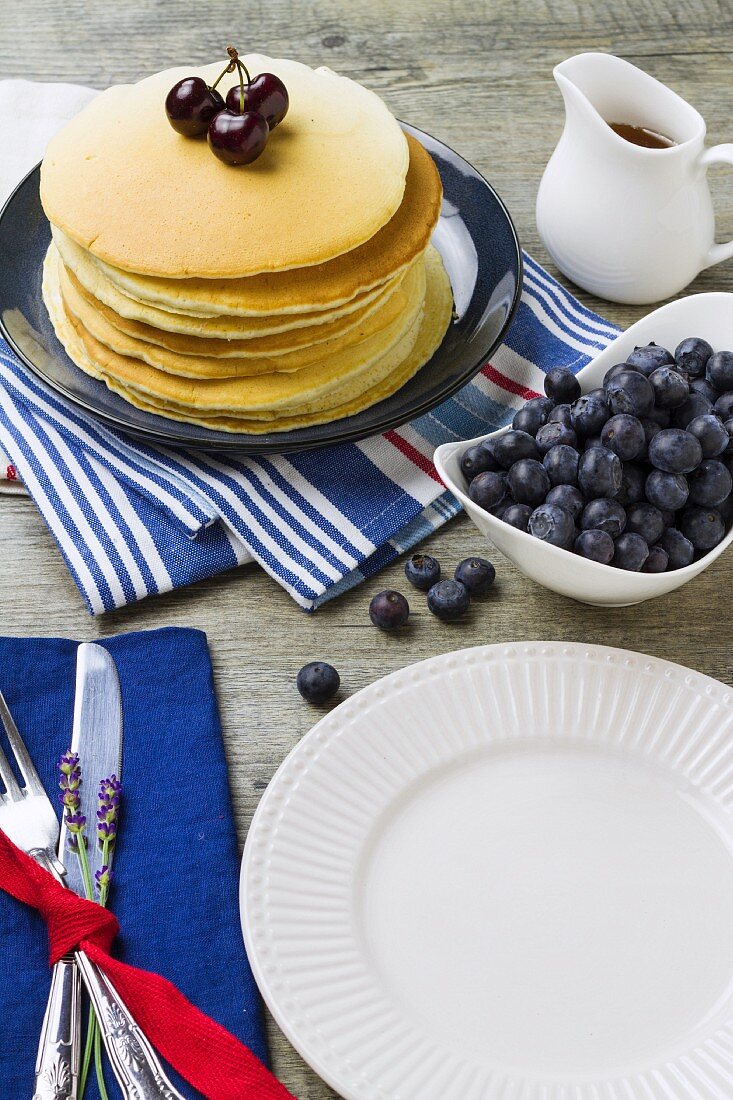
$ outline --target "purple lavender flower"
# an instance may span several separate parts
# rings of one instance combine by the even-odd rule
[[[100,869],[95,872],[95,881],[100,898],[105,898],[109,890],[112,879],[112,871],[108,865],[103,865]]]
[[[101,782],[98,795],[97,826],[97,835],[99,843],[109,851],[113,849],[117,836],[122,789],[122,785],[114,774]]]
[[[61,791],[60,800],[64,808],[64,818],[68,831],[68,846],[71,850],[78,851],[80,841],[86,847],[86,841],[83,835],[86,825],[86,817],[81,813],[80,790],[82,779],[78,753],[67,752],[61,758],[58,765],[60,776],[59,786]]]

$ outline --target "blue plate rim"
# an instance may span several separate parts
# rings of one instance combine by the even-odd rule
[[[511,305],[496,337],[476,363],[462,372],[442,390],[439,397],[426,397],[423,401],[415,400],[406,416],[398,413],[385,417],[375,429],[366,430],[357,428],[338,430],[339,424],[346,424],[349,418],[313,426],[314,430],[334,429],[332,437],[287,442],[294,432],[271,433],[267,438],[241,433],[216,432],[197,425],[190,426],[211,435],[212,439],[186,440],[167,435],[152,428],[142,428],[127,422],[88,403],[45,374],[14,341],[3,320],[3,311],[0,307],[0,335],[23,364],[46,385],[96,420],[123,433],[140,442],[163,445],[176,450],[191,450],[235,453],[245,455],[296,453],[373,438],[403,426],[437,408],[470,382],[499,347],[515,318],[522,294],[524,267],[522,248],[514,222],[504,201],[484,175],[451,146],[414,125],[398,120],[401,126],[420,140],[424,137],[440,146],[469,167],[482,182],[500,209],[508,226],[514,248],[517,267],[517,278]],[[0,208],[0,224],[16,195],[33,175],[41,172],[41,160],[22,177]],[[168,422],[174,427],[179,422],[171,418]],[[146,413],[163,421],[168,418]],[[309,429],[294,429],[300,433]]]

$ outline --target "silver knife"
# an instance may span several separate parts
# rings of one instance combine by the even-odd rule
[[[38,1054],[34,1100],[77,1100],[79,1061],[81,1042],[81,1010],[80,979],[82,975],[94,1006],[109,1059],[124,1096],[130,1098],[162,1097],[166,1100],[184,1100],[167,1079],[154,1050],[135,1022],[111,983],[81,951],[72,958],[61,959],[54,969]],[[106,649],[93,643],[83,643],[77,651],[76,687],[71,749],[79,754],[82,775],[81,808],[88,821],[88,854],[91,876],[102,866],[102,852],[96,840],[97,794],[101,781],[114,773],[120,779],[122,767],[122,706],[119,679],[115,663]],[[66,850],[67,828],[62,820],[58,855],[66,867],[66,885],[82,896],[86,893],[78,859]],[[48,1070],[58,1064],[60,1046],[71,1069],[67,1081],[53,1081]]]

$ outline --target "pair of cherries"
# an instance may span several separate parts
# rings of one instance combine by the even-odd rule
[[[174,130],[187,137],[197,137],[206,134],[210,149],[224,163],[237,166],[253,162],[262,154],[271,132],[283,119],[288,112],[289,98],[285,85],[275,74],[264,72],[252,79],[233,46],[226,49],[231,60],[211,88],[201,77],[186,77],[173,86],[166,97],[165,106],[167,117]],[[240,83],[230,88],[225,100],[216,89],[223,76],[237,70]]]

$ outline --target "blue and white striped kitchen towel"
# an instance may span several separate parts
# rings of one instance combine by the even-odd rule
[[[460,505],[442,486],[431,461],[435,447],[445,441],[473,437],[503,425],[524,400],[542,390],[543,373],[559,364],[578,371],[617,334],[617,329],[582,306],[527,255],[522,300],[507,340],[473,381],[446,403],[410,424],[370,440],[293,455],[246,459],[145,446],[101,425],[47,388],[0,341],[0,444],[45,519],[91,612],[97,613],[222,572],[254,559],[304,607],[311,609],[367,578],[455,515]],[[40,86],[26,84],[22,97],[27,104],[30,90]],[[5,100],[0,83],[0,115]]]

